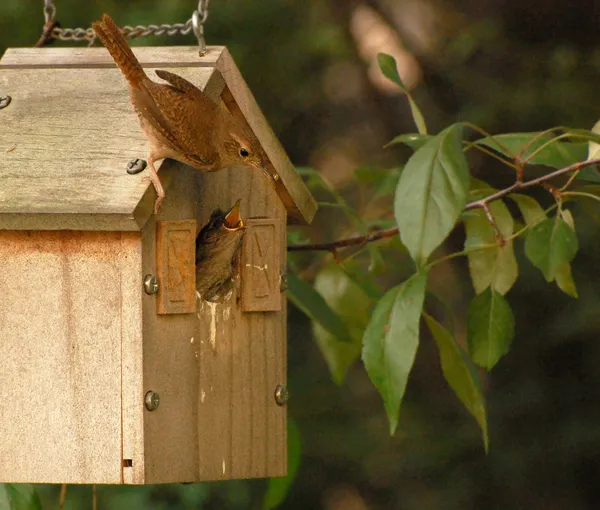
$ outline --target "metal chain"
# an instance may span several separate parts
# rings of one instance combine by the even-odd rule
[[[155,25],[151,24],[147,26],[137,25],[135,27],[125,26],[121,29],[124,35],[129,38],[144,37],[152,35],[167,35],[172,36],[178,34],[187,35],[193,31],[197,38],[201,57],[206,53],[206,46],[203,29],[206,20],[208,16],[208,8],[209,0],[199,0],[197,10],[194,11],[192,17],[184,23],[168,24]],[[50,26],[54,24],[48,38],[58,39],[64,41],[87,41],[92,45],[95,39],[95,34],[93,28],[66,28],[64,29],[57,26],[56,17],[56,9],[55,0],[44,0],[44,8],[45,26]]]

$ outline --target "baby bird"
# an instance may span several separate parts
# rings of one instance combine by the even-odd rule
[[[116,23],[105,13],[102,20],[92,24],[97,36],[108,50],[130,85],[130,99],[137,112],[141,126],[148,139],[150,148],[147,160],[150,174],[148,178],[154,184],[157,194],[154,210],[158,211],[165,194],[154,164],[158,159],[171,158],[201,171],[214,171],[226,167],[242,166],[259,168],[268,173],[262,159],[260,143],[247,125],[231,115],[227,108],[216,103],[194,85],[180,76],[160,69],[155,73],[170,84],[157,83],[149,79]]]
[[[240,200],[238,200],[232,208],[226,213],[219,209],[214,210],[209,221],[198,234],[196,241],[196,289],[202,299],[214,302],[219,302],[225,299],[233,287],[235,275],[238,269],[241,244],[246,228],[240,215]]]

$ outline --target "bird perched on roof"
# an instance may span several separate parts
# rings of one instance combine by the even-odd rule
[[[201,298],[208,301],[219,302],[226,298],[233,285],[239,263],[239,255],[242,241],[246,228],[240,214],[240,201],[239,199],[227,213],[217,208],[212,214],[209,221],[200,231],[196,240],[196,289]]]
[[[242,166],[260,168],[267,173],[262,159],[260,143],[246,124],[233,116],[225,107],[216,103],[194,85],[180,76],[164,70],[157,70],[156,74],[168,84],[154,82],[147,75],[118,27],[108,15],[104,13],[103,20],[92,24],[95,33],[108,50],[130,85],[130,98],[138,114],[141,126],[149,141],[150,148],[147,160],[150,174],[148,178],[155,186],[157,197],[154,210],[156,214],[165,194],[154,164],[156,160],[171,158],[202,171],[213,171],[226,167]]]

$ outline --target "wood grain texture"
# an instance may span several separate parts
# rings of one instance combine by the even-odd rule
[[[123,329],[127,328],[128,345],[141,343],[140,313],[135,304],[122,299],[121,284],[138,278],[140,255],[140,234],[112,232],[23,232],[0,231],[0,296],[0,358],[3,362],[0,374],[0,479],[4,482],[51,483],[122,483],[122,341]],[[140,451],[129,436],[127,443],[133,458],[139,457]],[[130,401],[124,410],[129,424],[135,413],[129,413]],[[132,378],[125,374],[130,384]]]
[[[196,311],[195,292],[196,285],[195,256],[195,244],[197,231],[196,220],[160,221],[156,223],[156,236],[157,274],[159,285],[159,291],[157,297],[157,313],[162,314],[192,313]]]
[[[120,285],[122,314],[121,327],[121,385],[122,467],[122,482],[126,484],[139,484],[145,481],[144,462],[144,410],[143,401],[144,397],[143,374],[143,322],[142,299],[143,292],[141,283],[143,279],[142,266],[142,241],[140,233],[121,233],[121,255],[118,259],[121,274]],[[125,459],[131,460],[131,466],[125,467]]]
[[[277,311],[281,310],[282,295],[280,289],[281,285],[280,260],[281,256],[279,243],[281,232],[279,219],[250,219],[246,221],[247,230],[243,240],[241,263],[241,311],[246,312],[256,312]]]
[[[43,48],[8,48],[0,60],[0,69],[29,68],[55,68],[114,68],[115,64],[106,49],[101,47],[86,48],[82,47],[59,48],[55,47],[47,47]],[[199,57],[197,45],[164,47],[146,46],[136,46],[134,41],[133,51],[140,62],[144,67],[158,68],[181,67],[214,67],[225,47],[221,46],[207,46],[207,52],[203,57]]]
[[[278,177],[274,184],[278,194],[288,211],[288,218],[298,222],[311,223],[317,208],[316,202],[295,169],[264,116],[251,92],[234,62],[228,50],[224,48],[216,64],[226,83],[227,87],[222,95],[224,101],[232,113],[247,122],[261,143],[265,154],[268,160],[267,164]]]
[[[126,165],[133,158],[147,158],[147,143],[129,99],[125,80],[117,69],[32,69],[0,70],[0,90],[13,97],[9,107],[0,111],[0,135],[0,229],[71,230],[117,230],[140,231],[150,215],[155,193],[153,186],[142,180],[147,171],[136,175],[127,174]],[[202,87],[210,82],[212,88],[219,88],[210,79],[213,71],[203,68],[180,68],[176,72]],[[13,145],[15,150],[6,152]]]
[[[197,397],[198,393],[197,340],[195,314],[157,315],[156,295],[148,295],[144,293],[142,298],[144,339],[143,354],[143,368],[144,394],[148,391],[156,391],[160,396],[160,406],[153,412],[144,410],[144,483],[170,483],[198,481]],[[200,173],[182,164],[169,169],[167,173],[177,174],[156,219],[153,215],[142,231],[143,245],[142,274],[156,274],[156,221],[173,221],[194,219],[197,214],[197,203],[200,196],[196,177]]]
[[[198,402],[199,480],[284,476],[287,470],[286,409],[276,405],[273,394],[277,384],[285,384],[286,372],[286,307],[284,302],[280,312],[241,313],[239,278],[232,296],[222,304],[198,302],[196,338],[198,353],[199,381]],[[279,223],[281,233],[286,221],[286,211],[273,188],[266,184],[261,170],[240,171],[231,169],[211,174],[199,174],[197,178],[201,190],[209,190],[199,203],[199,225],[205,224],[214,208],[228,209],[236,200],[241,199],[241,218],[266,217]],[[285,236],[279,235],[275,248],[283,254],[279,261],[278,271],[285,270]]]

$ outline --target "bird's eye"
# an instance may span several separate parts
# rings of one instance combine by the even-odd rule
[[[249,152],[245,147],[241,147],[239,151],[239,153],[242,158],[246,158],[249,156]]]

